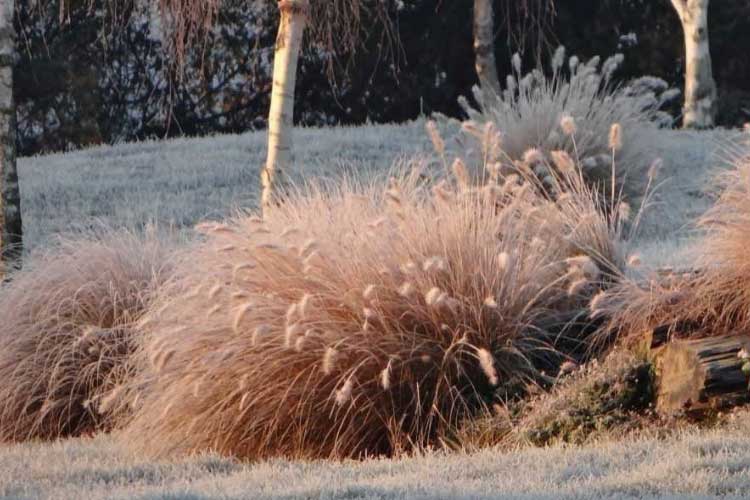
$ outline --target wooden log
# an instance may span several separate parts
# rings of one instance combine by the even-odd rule
[[[709,409],[719,409],[742,404],[750,400],[750,393],[748,389],[748,379],[742,369],[745,360],[739,358],[738,354],[741,349],[750,350],[750,335],[739,335],[690,340],[676,340],[665,345],[659,353],[657,360],[657,411],[662,414],[673,414],[679,412],[699,413]]]
[[[667,343],[670,339],[672,330],[673,330],[672,325],[661,325],[650,330],[644,333],[644,347],[650,352],[654,351]]]
[[[650,357],[658,356],[660,351],[665,345],[678,339],[692,336],[695,337],[701,332],[703,327],[699,323],[692,321],[677,321],[675,322],[657,326],[644,332],[642,336],[640,345],[646,354]]]

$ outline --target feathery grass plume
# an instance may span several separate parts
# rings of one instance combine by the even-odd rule
[[[532,166],[544,162],[545,158],[543,153],[539,149],[535,148],[530,148],[523,153],[522,160],[526,165]]]
[[[445,154],[445,144],[442,138],[438,129],[437,124],[434,120],[429,120],[425,125],[428,135],[432,142],[434,148],[437,153],[441,155]]]
[[[563,115],[560,121],[560,126],[563,131],[566,135],[571,137],[575,135],[577,131],[577,128],[575,120],[572,116],[568,115]]]
[[[373,284],[371,284],[367,286],[363,292],[363,298],[368,301],[369,301],[373,300],[376,296],[377,286]]]
[[[485,101],[480,98],[475,102],[483,103],[481,109],[474,109],[466,98],[459,101],[467,116],[467,121],[459,128],[455,120],[439,118],[454,126],[445,128],[465,135],[477,142],[483,142],[481,131],[484,123],[492,122],[502,134],[503,154],[489,163],[501,162],[505,168],[512,168],[515,162],[523,161],[527,150],[534,148],[544,156],[555,150],[565,150],[572,158],[589,160],[604,154],[606,161],[586,162],[591,166],[582,173],[588,182],[603,191],[611,190],[612,146],[617,146],[614,156],[617,164],[616,193],[623,192],[628,198],[640,196],[644,192],[647,179],[645,172],[651,159],[643,157],[644,145],[652,141],[653,131],[665,122],[665,113],[659,111],[673,94],[662,80],[644,77],[624,85],[618,85],[613,78],[613,71],[622,64],[622,57],[611,57],[600,67],[600,58],[595,58],[582,65],[575,55],[569,59],[569,69],[558,62],[564,51],[560,50],[555,55],[552,66],[552,74],[546,76],[536,69],[524,77],[520,67],[514,67],[515,76],[512,81],[521,81],[520,85],[507,86],[495,99]],[[478,163],[466,161],[470,172],[482,172],[486,167],[484,158],[478,158]],[[514,66],[521,63],[520,57],[513,56]]]
[[[298,309],[300,318],[303,320],[307,317],[310,311],[311,306],[312,302],[312,297],[309,293],[305,293],[298,303]]]
[[[336,404],[339,406],[343,406],[351,400],[352,396],[353,386],[353,382],[352,377],[349,377],[344,383],[341,388],[336,391],[335,398]]]
[[[433,307],[441,306],[444,301],[444,292],[438,287],[432,287],[425,295],[425,302],[428,306]]]
[[[569,297],[566,260],[591,250],[597,263],[618,243],[603,243],[615,234],[603,215],[601,223],[572,234],[581,214],[597,210],[592,190],[572,191],[570,203],[561,207],[536,185],[515,189],[491,203],[479,190],[471,190],[447,203],[437,201],[419,169],[399,176],[388,185],[312,187],[290,198],[265,218],[269,233],[255,234],[241,216],[228,223],[233,232],[212,234],[186,254],[169,286],[164,287],[143,325],[143,343],[135,359],[138,377],[129,384],[140,394],[134,415],[127,420],[122,438],[137,449],[156,455],[194,453],[210,450],[244,459],[271,457],[339,458],[391,454],[405,448],[435,445],[459,421],[495,401],[495,385],[540,380],[543,371],[554,374],[559,363],[580,353],[589,331],[579,327],[596,286],[576,297]],[[302,274],[303,262],[295,252],[250,250],[256,268],[233,282],[226,279],[243,254],[216,252],[225,243],[252,250],[266,244],[278,244],[282,229],[291,226],[305,228],[305,236],[317,239],[319,252],[326,255],[313,275]],[[236,310],[231,293],[244,292],[253,305],[235,332],[231,314],[209,318],[205,312],[215,305],[205,294],[192,295],[185,292],[210,279],[229,284],[215,300]],[[362,225],[381,217],[396,190],[404,218],[372,238]],[[159,373],[147,362],[153,351],[165,345],[176,352]],[[302,319],[295,306],[306,293],[316,299]],[[439,272],[425,272],[421,264],[439,255]],[[378,301],[370,302],[361,292],[376,284]],[[199,397],[192,397],[192,381],[203,378]],[[295,246],[303,241],[303,235],[290,235],[285,245]],[[255,337],[259,325],[269,328],[261,343]],[[498,297],[495,307],[486,307],[486,297]],[[304,348],[293,348],[304,331]],[[375,319],[363,330],[363,316]],[[188,329],[177,334],[174,328],[185,325]],[[246,380],[246,386],[238,389],[237,380]]]
[[[516,74],[520,74],[522,70],[522,62],[521,57],[519,53],[514,53],[512,57],[512,65],[516,73]]]
[[[580,269],[581,273],[589,280],[597,280],[600,276],[601,272],[599,268],[592,258],[586,255],[582,255],[566,259],[566,263],[573,267]]]
[[[252,345],[256,345],[265,337],[271,333],[273,329],[270,325],[264,324],[260,325],[254,329],[253,334],[251,341]]]
[[[233,325],[235,331],[238,332],[240,331],[242,324],[245,318],[252,308],[254,304],[250,303],[246,303],[238,308],[235,314]]]
[[[121,396],[123,392],[123,386],[117,386],[111,391],[107,394],[100,398],[99,405],[96,411],[101,415],[105,415],[109,414]]]
[[[572,173],[576,171],[575,163],[568,153],[564,151],[553,151],[550,153],[555,166],[564,174],[568,174]]]
[[[305,343],[308,338],[307,332],[305,333],[307,334],[298,336],[295,342],[294,348],[297,353],[298,351],[298,353],[303,351],[305,347]]]
[[[580,278],[572,281],[568,289],[568,296],[576,296],[582,293],[590,283],[589,279],[584,278]]]
[[[455,177],[459,187],[463,190],[467,189],[471,184],[471,178],[465,164],[460,158],[456,158],[452,165],[452,171]]]
[[[447,266],[443,258],[438,256],[434,256],[425,260],[422,267],[424,272],[445,271]]]
[[[285,319],[287,324],[293,324],[299,316],[299,302],[295,302],[290,304],[285,313]]]
[[[504,250],[503,252],[499,253],[497,257],[497,262],[498,272],[502,273],[506,271],[509,267],[511,260],[510,254]]]
[[[399,289],[399,294],[404,298],[410,298],[414,296],[417,292],[417,291],[413,284],[409,282],[404,282]]]
[[[642,260],[640,256],[640,255],[635,254],[630,256],[627,261],[627,265],[630,267],[638,267],[642,265]]]
[[[63,238],[50,250],[32,256],[25,268],[14,275],[12,281],[0,287],[0,441],[48,440],[109,430],[110,426],[107,416],[113,411],[121,383],[131,375],[127,365],[137,342],[134,323],[140,319],[156,291],[171,275],[171,257],[177,246],[173,238],[160,234],[153,227],[144,234],[100,229]]]
[[[663,160],[658,158],[652,162],[649,168],[647,176],[650,183],[657,179],[660,171],[663,166]]]
[[[605,304],[608,298],[608,294],[604,291],[600,291],[591,300],[589,305],[590,313],[592,317],[600,316],[602,313]]]
[[[616,123],[611,126],[609,137],[609,148],[616,152],[621,150],[623,146],[622,139],[622,126],[618,123]]]
[[[621,221],[625,222],[630,220],[631,214],[631,206],[626,202],[622,201],[617,205],[618,213],[618,217]]]
[[[490,180],[494,185],[499,181],[502,174],[502,163],[498,162],[493,163],[487,163],[486,168],[487,173],[489,174]],[[491,185],[487,187],[495,187]]]
[[[482,348],[477,350],[477,356],[482,370],[491,386],[497,386],[499,382],[498,376],[494,364],[495,366],[494,358],[490,351],[484,348]]]
[[[439,183],[433,187],[432,192],[436,199],[444,203],[449,204],[454,201],[454,194],[451,190],[447,188],[447,181],[444,180]]]
[[[566,52],[565,47],[559,46],[556,50],[552,59],[551,63],[552,71],[556,72],[560,71],[563,67],[565,63],[565,58]]]
[[[285,348],[290,349],[294,346],[297,339],[299,335],[303,334],[303,326],[299,323],[294,323],[287,326],[285,330],[285,339],[284,344]]]
[[[322,370],[325,375],[331,375],[334,369],[337,357],[338,357],[338,351],[332,347],[328,347],[325,351],[322,366]]]
[[[389,360],[387,365],[381,373],[381,385],[384,391],[388,391],[391,386],[391,374],[392,360]]]

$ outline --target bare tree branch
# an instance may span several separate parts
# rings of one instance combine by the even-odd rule
[[[687,9],[687,0],[671,0],[672,4],[677,12],[680,18],[684,19]]]

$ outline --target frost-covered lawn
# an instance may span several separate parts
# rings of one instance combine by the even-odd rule
[[[177,462],[155,462],[123,452],[112,437],[0,447],[0,496],[4,498],[159,498],[190,499],[229,498],[589,498],[741,496],[750,489],[750,430],[749,415],[745,415],[730,429],[689,433],[662,440],[645,438],[578,448],[532,449],[509,453],[489,450],[476,454],[433,454],[395,461],[379,460],[345,464],[272,462],[257,464],[242,464],[216,457],[199,457]],[[264,133],[252,134],[129,144],[20,160],[20,173],[27,240],[32,248],[45,246],[55,234],[100,222],[113,226],[140,226],[150,221],[186,227],[206,218],[220,218],[237,209],[256,207],[258,170],[264,159]],[[648,264],[678,263],[693,234],[688,223],[711,204],[705,192],[737,134],[729,132],[694,133],[663,131],[642,147],[649,158],[663,157],[659,203],[651,209],[635,251],[642,251]],[[430,150],[421,123],[402,125],[299,130],[296,137],[297,156],[306,176],[333,178],[344,174],[363,176],[386,172],[396,159]]]
[[[112,226],[139,226],[152,221],[184,227],[207,218],[220,218],[239,208],[254,208],[257,204],[259,169],[265,158],[265,132],[247,134],[147,142],[95,148],[76,152],[21,159],[19,165],[27,245],[34,247],[45,244],[53,234],[69,231],[72,226],[85,226],[103,222]],[[707,133],[662,131],[644,149],[647,158],[663,158],[665,163],[660,180],[661,203],[652,209],[644,227],[643,244],[646,252],[660,258],[672,258],[675,239],[690,237],[688,222],[710,204],[704,193],[715,168],[727,154],[727,144],[738,136],[736,132],[719,131]],[[299,169],[291,174],[293,178],[333,178],[351,174],[362,177],[387,171],[397,159],[432,150],[421,122],[402,125],[384,125],[330,129],[304,129],[296,131],[295,143]]]
[[[747,414],[741,414],[740,421],[729,429],[686,433],[667,440],[644,438],[577,448],[528,449],[512,453],[488,450],[475,454],[428,454],[419,457],[395,460],[374,460],[341,464],[321,462],[306,463],[278,461],[256,464],[242,464],[221,458],[205,456],[174,462],[153,462],[125,454],[110,437],[62,442],[50,445],[30,444],[0,449],[0,495],[5,498],[94,499],[316,499],[320,498],[363,499],[453,499],[676,498],[706,498],[710,497],[745,498],[750,489],[750,427]]]
[[[151,220],[164,224],[191,225],[206,218],[220,218],[239,208],[257,207],[259,170],[265,160],[265,131],[247,134],[136,143],[99,147],[69,153],[20,159],[18,164],[27,244],[34,246],[42,245],[52,234],[68,231],[71,225],[86,225],[100,221],[112,226],[138,226]],[[421,124],[329,129],[297,129],[295,136],[295,148],[301,171],[291,172],[293,180],[305,177],[329,178],[353,172],[358,174],[387,171],[395,160],[425,150],[430,146]]]

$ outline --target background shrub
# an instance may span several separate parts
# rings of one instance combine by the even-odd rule
[[[620,88],[614,83],[613,76],[624,60],[621,53],[602,62],[598,56],[585,63],[575,56],[566,59],[564,47],[559,47],[552,59],[550,77],[537,69],[523,75],[520,56],[514,55],[514,71],[507,79],[501,95],[485,94],[475,87],[475,99],[482,104],[477,110],[465,99],[459,100],[469,119],[461,124],[462,132],[482,130],[485,124],[492,123],[497,131],[498,154],[491,154],[488,160],[485,150],[478,151],[480,160],[500,163],[511,170],[531,149],[549,163],[554,163],[550,155],[554,151],[566,151],[570,157],[580,159],[583,176],[601,192],[611,192],[611,180],[614,176],[617,186],[614,198],[618,198],[623,191],[632,198],[643,194],[650,179],[648,171],[652,159],[644,158],[642,151],[660,123],[671,126],[671,117],[659,109],[680,95],[679,91],[669,88],[665,81],[651,77],[642,77]],[[457,125],[456,121],[442,119],[449,122]]]

